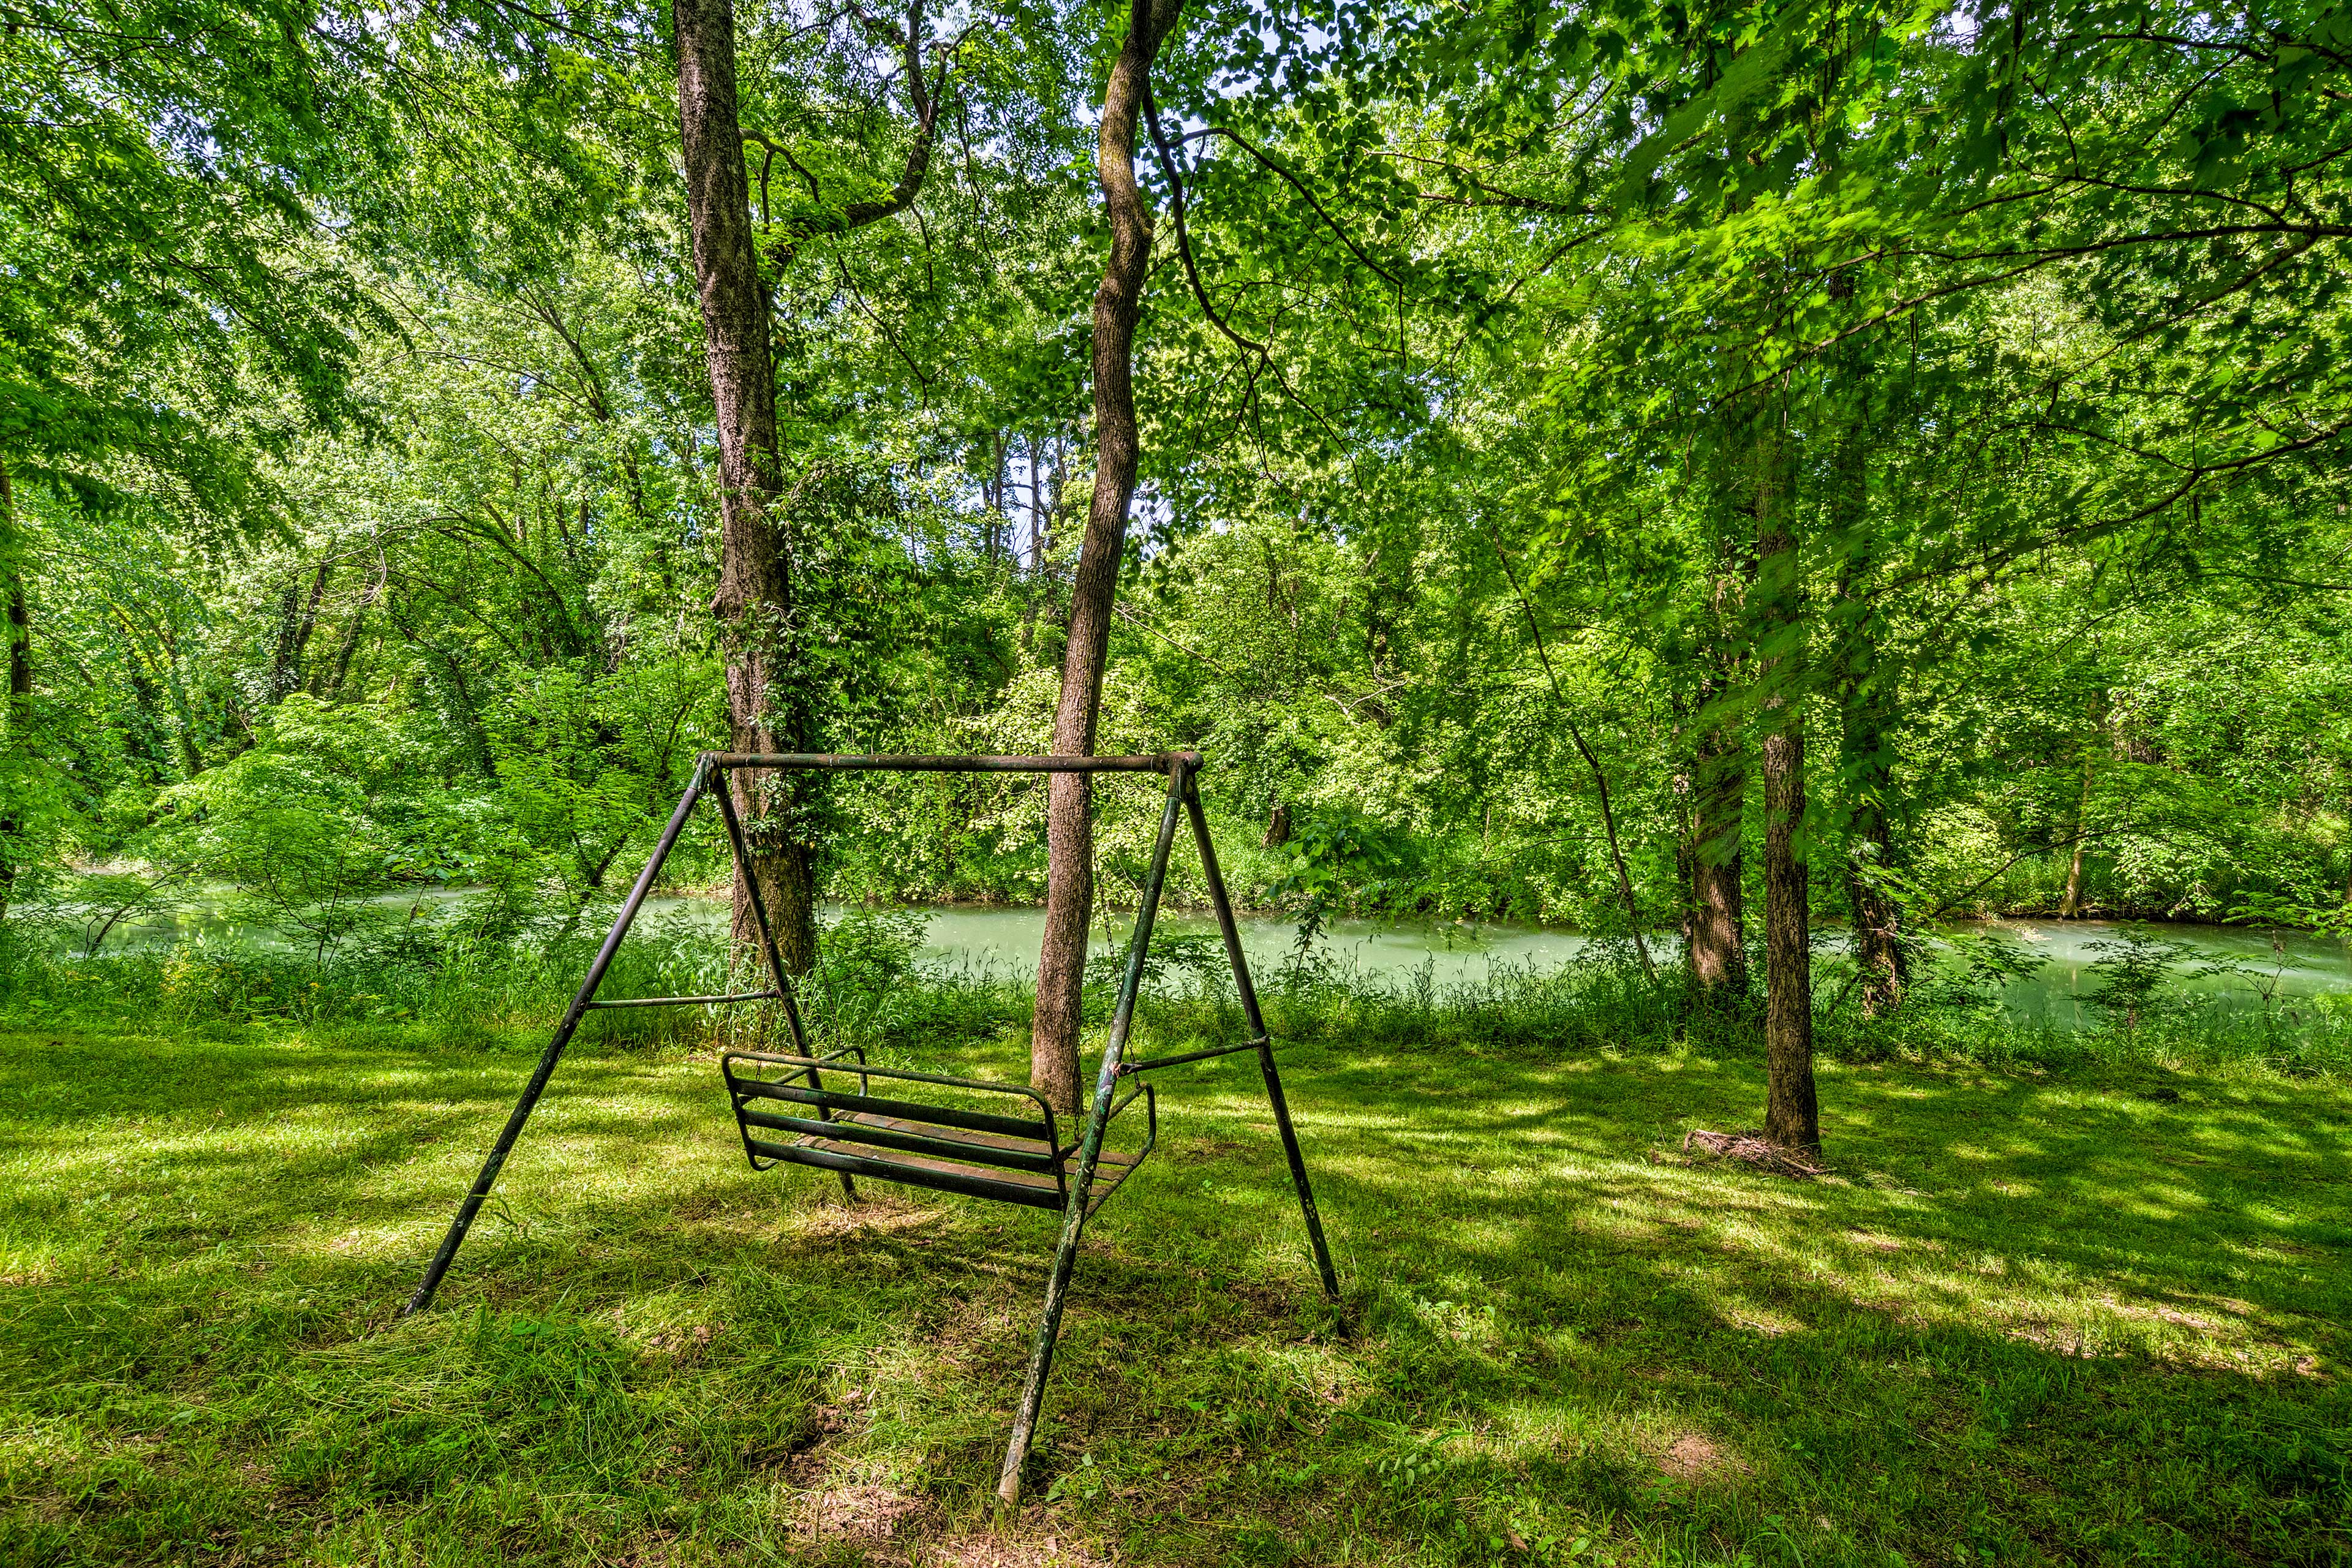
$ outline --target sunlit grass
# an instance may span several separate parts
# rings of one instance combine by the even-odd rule
[[[2084,1068],[2063,1074],[1831,1064],[1822,1079],[1832,1176],[1805,1184],[1683,1162],[1684,1131],[1753,1124],[1761,1092],[1755,1064],[1696,1050],[1444,1050],[1329,1021],[1286,1054],[1290,1086],[1357,1329],[1347,1340],[1318,1303],[1297,1215],[1247,1058],[1164,1074],[1161,1151],[1090,1230],[1024,1514],[994,1521],[986,1505],[1052,1241],[1053,1216],[876,1187],[852,1210],[825,1177],[746,1170],[708,1052],[592,1045],[567,1063],[432,1315],[393,1317],[529,1068],[529,1056],[348,1034],[216,1031],[216,1038],[53,1030],[0,1037],[0,1562],[901,1562],[2341,1563],[2352,1559],[2346,1462],[2352,1441],[2352,1094],[2336,1083]],[[1013,1073],[1019,1046],[978,1017],[968,1037],[892,1050],[906,1063]],[[1197,1006],[1155,1025],[1168,1047],[1219,1026]]]

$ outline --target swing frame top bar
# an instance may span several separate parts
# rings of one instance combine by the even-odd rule
[[[1181,751],[1130,756],[763,753],[702,752],[697,760],[700,770],[761,769],[860,772],[1091,773],[1108,772],[1166,773],[1179,767],[1197,772],[1203,763],[1198,752]]]

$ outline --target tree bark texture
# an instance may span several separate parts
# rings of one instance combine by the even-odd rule
[[[1703,694],[1688,776],[1688,827],[1685,856],[1690,892],[1685,921],[1687,965],[1695,1005],[1706,1009],[1728,1010],[1745,1003],[1749,987],[1745,944],[1744,901],[1744,809],[1749,760],[1738,728],[1706,710],[1717,700],[1711,682]]]
[[[1885,625],[1876,610],[1872,578],[1877,557],[1869,512],[1871,468],[1875,444],[1881,439],[1868,339],[1856,339],[1838,361],[1850,405],[1836,456],[1829,522],[1839,560],[1837,655],[1842,778],[1846,800],[1844,873],[1864,1016],[1882,1017],[1901,1008],[1907,982],[1907,956],[1901,939],[1902,909],[1882,874],[1892,865],[1894,849],[1889,803],[1895,789],[1891,743],[1896,699],[1895,673],[1880,663]],[[1850,280],[1832,288],[1834,298],[1851,298]]]
[[[1097,171],[1111,235],[1111,254],[1093,304],[1092,380],[1097,451],[1094,489],[1076,575],[1053,744],[1056,754],[1089,754],[1093,752],[1113,605],[1140,456],[1132,381],[1133,344],[1152,239],[1151,218],[1133,170],[1136,138],[1154,58],[1180,16],[1182,0],[1133,0],[1129,30],[1107,84],[1098,137]],[[1049,781],[1048,892],[1032,1046],[1032,1085],[1057,1108],[1075,1110],[1080,1102],[1081,995],[1092,888],[1091,780],[1085,774],[1053,774]]]
[[[740,752],[796,750],[803,741],[781,656],[793,607],[791,562],[774,512],[782,486],[776,393],[769,341],[770,306],[759,269],[739,110],[732,0],[677,0],[673,8],[680,117],[693,258],[719,438],[722,546],[719,582],[714,604],[726,659],[731,749]],[[738,772],[730,781],[751,852],[749,864],[736,867],[733,931],[739,942],[754,940],[749,886],[754,878],[789,971],[804,973],[814,960],[814,852],[794,817],[791,783],[772,776]]]
[[[1783,440],[1777,427],[1760,429],[1756,445],[1757,607],[1759,756],[1765,816],[1767,1140],[1795,1151],[1818,1151],[1820,1133],[1812,1055],[1809,910],[1810,889],[1805,838],[1804,732],[1801,701],[1805,632],[1801,574]]]
[[[1766,1135],[1770,1142],[1793,1149],[1817,1151],[1820,1138],[1812,1054],[1807,867],[1801,838],[1805,805],[1802,722],[1791,716],[1769,729],[1760,746],[1766,819],[1766,1037],[1768,1077]]]
[[[1901,942],[1902,908],[1873,873],[1889,865],[1894,849],[1887,800],[1892,786],[1888,733],[1892,726],[1884,694],[1874,677],[1864,673],[1843,694],[1841,737],[1852,800],[1848,825],[1847,889],[1864,1015],[1874,1017],[1887,1016],[1900,1008],[1908,979],[1907,958]]]
[[[303,662],[309,643],[315,631],[321,605],[332,572],[331,544],[315,566],[306,600],[300,595],[299,575],[287,584],[281,598],[279,632],[273,657],[269,700],[272,706],[304,687]]]
[[[0,466],[0,605],[5,605],[6,629],[6,692],[5,710],[0,710],[0,738],[4,738],[12,772],[29,765],[32,738],[29,732],[32,681],[28,604],[25,586],[23,541],[18,530],[10,477],[4,464]],[[5,788],[5,805],[0,805],[0,919],[5,919],[17,881],[20,857],[17,840],[25,826],[17,806],[23,796],[23,780],[0,778],[0,788]]]

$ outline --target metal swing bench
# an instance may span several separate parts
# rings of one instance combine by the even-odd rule
[[[858,1175],[1056,1212],[1065,1216],[997,1492],[1007,1505],[1018,1500],[1022,1468],[1034,1435],[1083,1226],[1148,1157],[1157,1139],[1156,1095],[1147,1082],[1118,1094],[1121,1079],[1244,1051],[1255,1053],[1325,1293],[1338,1300],[1337,1279],[1196,787],[1201,755],[1181,752],[1130,757],[702,753],[693,776],[403,1315],[426,1309],[581,1020],[591,1008],[781,1002],[795,1052],[728,1051],[720,1067],[747,1158],[756,1171],[791,1163],[835,1171],[849,1199]],[[739,865],[750,855],[727,779],[730,772],[797,771],[1045,773],[1145,773],[1166,774],[1169,788],[1091,1102],[1066,1142],[1051,1104],[1029,1088],[871,1066],[857,1047],[814,1057],[755,881],[745,880],[771,984],[764,989],[716,995],[598,999],[596,992],[653,883],[700,798],[715,795]],[[1125,1049],[1181,814],[1189,817],[1251,1038],[1244,1042],[1152,1059],[1127,1060]],[[1140,1098],[1145,1135],[1125,1151],[1106,1147],[1109,1126]],[[980,1110],[916,1098],[922,1085],[996,1098],[997,1110]],[[856,1093],[834,1087],[854,1078]]]

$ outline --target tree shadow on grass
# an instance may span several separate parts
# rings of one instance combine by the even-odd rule
[[[2154,1100],[2142,1085],[1842,1068],[1824,1075],[1834,1177],[1810,1184],[1672,1163],[1682,1129],[1739,1123],[1761,1097],[1751,1064],[1709,1060],[1533,1062],[1329,1048],[1292,1052],[1288,1086],[1360,1334],[1343,1342],[1318,1310],[1301,1227],[1255,1074],[1244,1060],[1166,1075],[1162,1152],[1090,1230],[1034,1471],[1064,1530],[1118,1539],[1140,1561],[1339,1555],[1352,1541],[1445,1563],[1579,1533],[1651,1558],[1885,1562],[1884,1552],[2002,1559],[2333,1562],[2343,1559],[2347,1105],[2336,1090],[2193,1080]],[[0,1059],[0,1096],[25,1089],[1,1134],[10,1232],[65,1237],[55,1260],[10,1289],[28,1352],[10,1373],[29,1415],[110,1409],[94,1430],[173,1430],[182,1413],[242,1400],[210,1449],[173,1437],[156,1450],[209,1488],[142,1479],[145,1500],[44,1536],[94,1560],[196,1520],[247,1543],[268,1536],[274,1501],[356,1531],[356,1513],[562,1562],[653,1532],[709,1542],[773,1524],[781,1476],[802,1489],[887,1473],[956,1520],[986,1492],[1034,1324],[1055,1217],[916,1194],[842,1211],[821,1173],[745,1172],[712,1068],[671,1057],[589,1049],[567,1064],[431,1321],[386,1329],[529,1068],[516,1058],[205,1042],[138,1053],[18,1039]],[[619,1458],[538,1406],[567,1377],[629,1442]],[[609,1500],[553,1516],[516,1500],[532,1486]],[[113,1462],[106,1440],[56,1463],[84,1481]],[[448,1463],[394,1462],[377,1427]],[[253,1481],[220,1476],[284,1448]],[[257,1369],[225,1394],[224,1360]],[[483,1342],[495,1323],[548,1327]]]
[[[1801,1185],[1740,1171],[1647,1163],[1682,1126],[1735,1124],[1761,1097],[1744,1064],[1477,1066],[1477,1093],[1433,1098],[1410,1062],[1349,1063],[1319,1101],[1349,1108],[1311,1128],[1344,1248],[1381,1258],[1368,1309],[1415,1366],[1406,1406],[1419,1413],[1511,1410],[1528,1434],[1520,1451],[1610,1453],[1582,1416],[1618,1401],[1631,1407],[1607,1472],[1671,1490],[1680,1484],[1655,1451],[1675,1420],[1748,1432],[1737,1492],[1756,1500],[1707,1527],[1730,1542],[1795,1531],[1817,1557],[1838,1541],[1853,1489],[1807,1478],[1875,1473],[1875,1543],[2107,1556],[2158,1549],[2183,1562],[2251,1548],[2288,1560],[2334,1561],[2345,1549],[2343,1358],[2347,1124],[2341,1100],[2270,1086],[2206,1086],[2192,1102],[2150,1102],[2132,1090],[1917,1074],[1832,1074],[1832,1154],[1852,1175]],[[1446,1174],[1446,1163],[1502,1165],[1494,1150],[1531,1150],[1509,1184]],[[1602,1508],[1639,1513],[1623,1486],[1593,1473],[1586,1490]],[[2033,1476],[2074,1471],[2071,1495],[2037,1502]],[[2103,1510],[2134,1522],[2091,1528]],[[1417,1110],[1398,1117],[1399,1081]]]

